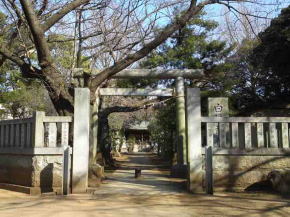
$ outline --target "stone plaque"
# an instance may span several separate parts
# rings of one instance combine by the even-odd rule
[[[229,116],[229,112],[228,99],[227,97],[217,97],[215,98],[208,98],[208,116],[211,117],[227,117]]]

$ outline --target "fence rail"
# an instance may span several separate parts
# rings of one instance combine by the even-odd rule
[[[45,116],[45,112],[35,112],[32,118],[21,119],[11,120],[6,120],[0,121],[0,149],[6,150],[21,149],[42,148],[46,147],[50,148],[54,148],[68,146],[69,138],[69,123],[72,122],[72,117],[52,116]]]
[[[290,117],[202,117],[201,120],[203,127],[203,143],[208,146],[218,147],[225,148],[238,148],[242,149],[261,148],[290,148],[289,137],[289,129]]]
[[[32,132],[33,118],[27,118],[29,119],[15,120],[10,120],[0,121],[0,148],[7,147],[20,147],[18,148],[31,147],[32,145]]]

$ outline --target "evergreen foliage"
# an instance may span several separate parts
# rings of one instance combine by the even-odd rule
[[[263,86],[261,88],[264,104],[271,104],[272,102],[276,102],[280,104],[284,102],[290,103],[288,99],[290,95],[290,63],[289,59],[290,53],[290,6],[286,7],[288,8],[283,9],[280,15],[276,18],[272,20],[271,25],[267,28],[263,32],[259,34],[260,42],[258,46],[254,49],[251,56],[253,65],[256,71],[260,73],[259,79],[263,82]]]
[[[151,54],[148,57],[141,65],[147,68],[152,68],[159,67],[167,69],[184,69],[188,68],[193,69],[204,69],[206,76],[203,80],[186,80],[187,84],[194,87],[201,87],[203,90],[203,96],[222,95],[224,96],[232,88],[233,80],[227,79],[227,73],[232,66],[232,63],[226,61],[233,50],[234,46],[230,46],[224,41],[218,40],[211,37],[215,30],[218,24],[216,22],[202,19],[201,16],[198,18],[193,20],[184,28],[176,32],[165,44],[161,46]],[[153,120],[151,121],[149,130],[153,141],[158,143],[161,152],[164,157],[172,157],[173,152],[176,141],[176,107],[175,100],[173,99],[165,103],[165,105],[157,111]],[[166,80],[158,83],[164,87],[170,87],[174,84],[174,80]]]

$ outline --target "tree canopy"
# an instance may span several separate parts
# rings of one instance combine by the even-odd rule
[[[263,93],[263,96],[267,102],[280,101],[279,105],[286,99],[290,96],[290,64],[289,60],[290,52],[290,6],[282,10],[281,14],[276,18],[271,21],[271,25],[259,34],[260,42],[258,46],[254,49],[251,56],[253,64],[256,70],[260,72],[260,77],[263,82],[263,88],[260,89]],[[289,103],[288,99],[285,103]]]
[[[253,1],[203,0],[199,1],[193,0],[184,2],[180,0],[167,1],[163,0],[159,1],[150,0],[146,1],[137,0],[129,1],[125,0],[117,1],[95,0],[69,0],[61,1],[45,0],[41,1],[23,0],[2,0],[0,4],[1,18],[0,26],[1,30],[0,59],[0,65],[7,61],[13,62],[20,70],[22,75],[27,78],[39,79],[46,88],[53,103],[58,113],[63,114],[73,112],[73,89],[81,84],[74,82],[74,67],[97,68],[100,72],[96,74],[87,73],[83,75],[86,81],[84,85],[90,88],[93,103],[95,92],[100,85],[113,75],[135,63],[146,56],[153,50],[164,42],[173,34],[182,29],[185,25],[202,12],[207,5],[218,4],[223,5],[233,12],[238,3],[257,4],[263,6],[263,2]],[[59,60],[64,55],[70,54],[71,58]],[[172,16],[175,8],[179,9],[178,15]],[[158,28],[157,34],[152,33]]]

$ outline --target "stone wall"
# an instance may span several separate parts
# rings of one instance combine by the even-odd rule
[[[24,155],[23,156],[17,155],[2,155],[1,153],[0,158],[0,183],[6,183],[25,186],[32,187],[32,174],[33,170],[32,163],[32,156],[28,156]]]
[[[61,188],[62,182],[62,167],[63,155],[26,155],[4,154],[0,154],[0,183],[4,183],[23,186],[33,188],[35,192],[50,192],[54,191],[58,192]]]
[[[231,191],[240,190],[244,190],[254,184],[263,181],[267,181],[267,176],[269,172],[275,169],[285,169],[290,168],[290,157],[286,155],[274,155],[270,156],[254,155],[222,155],[213,155],[213,170],[214,190],[224,190]],[[204,167],[204,161],[203,164]]]
[[[61,187],[62,183],[62,166],[63,156],[33,156],[32,161],[32,169],[33,167],[32,176],[32,186],[35,187],[47,188],[56,187]]]

